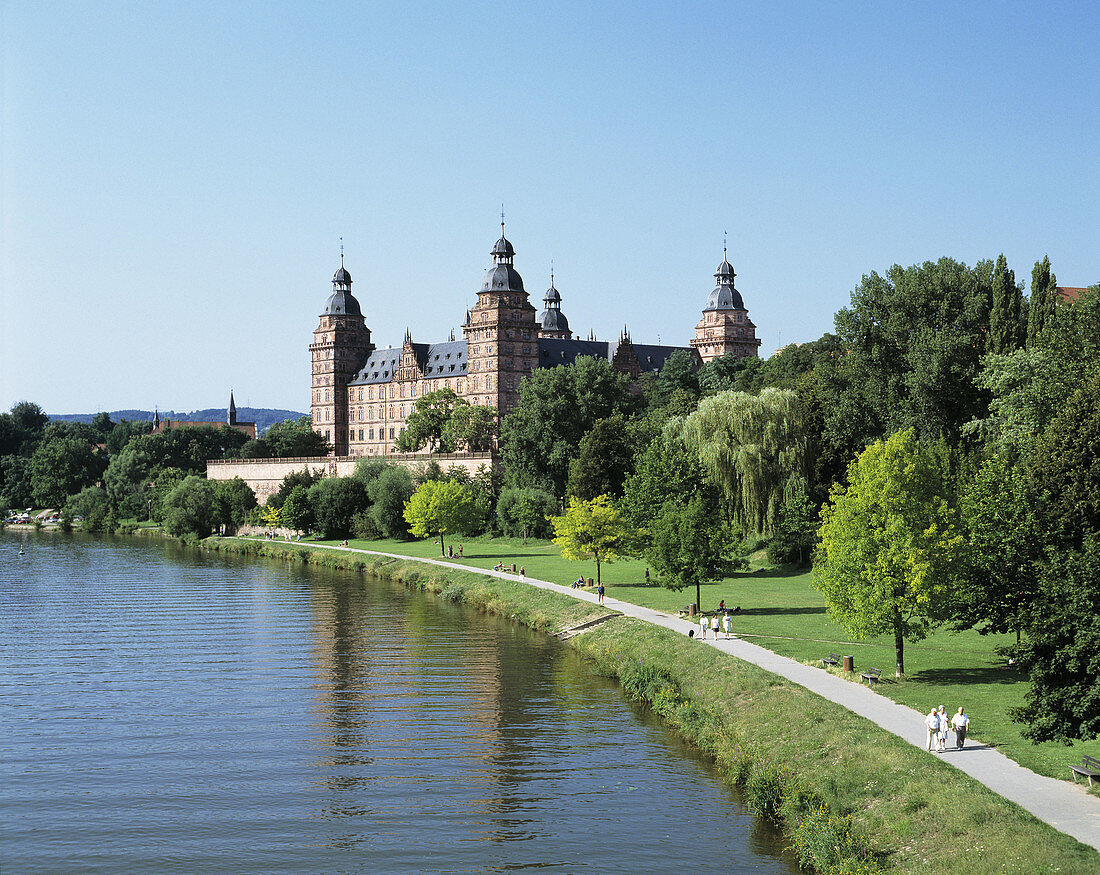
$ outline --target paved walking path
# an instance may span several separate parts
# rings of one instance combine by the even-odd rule
[[[1100,799],[1085,792],[1084,786],[1039,775],[1023,767],[994,749],[968,738],[968,745],[961,752],[951,748],[941,756],[949,763],[1057,829],[1100,851]],[[854,712],[919,748],[926,750],[926,731],[924,715],[906,706],[898,704],[866,687],[812,666],[808,666],[741,639],[723,639],[698,642],[764,668]],[[463,571],[472,571],[557,592],[579,600],[598,602],[595,593],[505,572],[495,572],[457,563],[346,547],[310,544],[315,547],[373,554],[428,563]],[[697,624],[664,613],[611,598],[605,598],[604,607],[686,635],[689,629],[697,629]]]

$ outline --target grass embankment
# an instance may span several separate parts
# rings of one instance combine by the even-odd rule
[[[838,847],[869,847],[877,864],[888,871],[915,872],[957,867],[969,873],[1064,871],[1100,873],[1100,854],[1051,828],[963,774],[842,708],[774,675],[674,633],[619,616],[569,641],[603,674],[618,678],[628,694],[646,701],[684,737],[713,758],[728,779],[744,787],[747,799],[757,810],[782,822],[797,852],[807,860],[828,861]],[[570,628],[607,613],[600,607],[518,583],[418,563],[275,541],[210,539],[207,548],[351,569],[388,577],[548,632]],[[496,541],[488,551],[464,541],[467,562],[492,564],[510,557]],[[823,871],[854,873],[874,869],[855,865],[850,853],[845,867],[818,866]],[[371,541],[366,549],[412,552],[414,544],[386,545]],[[534,562],[518,560],[532,576],[546,577]]]
[[[1072,781],[1069,764],[1080,764],[1083,753],[1100,758],[1100,745],[1094,742],[1032,744],[1023,738],[1021,725],[1008,718],[1009,708],[1023,704],[1028,679],[994,653],[994,646],[1014,640],[1011,636],[956,632],[943,628],[922,642],[905,643],[906,678],[894,679],[895,656],[892,635],[855,643],[826,614],[823,596],[812,587],[810,573],[755,565],[753,570],[702,588],[703,610],[713,610],[723,598],[728,607],[741,606],[743,612],[732,619],[734,632],[781,655],[816,665],[829,651],[853,655],[859,671],[874,666],[883,670],[883,680],[875,687],[881,694],[924,713],[942,703],[951,714],[962,705],[974,722],[973,736],[1036,773]],[[447,560],[487,570],[500,561],[524,567],[529,577],[566,584],[581,576],[596,576],[594,563],[568,562],[552,543],[501,539],[454,540],[455,550],[461,542],[465,556]],[[695,599],[694,590],[677,592],[656,585],[644,586],[645,563],[631,560],[602,565],[601,576],[610,597],[674,614]],[[352,547],[439,559],[440,547],[430,541],[382,541],[351,541]]]

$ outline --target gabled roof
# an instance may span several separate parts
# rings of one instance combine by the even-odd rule
[[[433,379],[464,376],[467,372],[467,343],[463,340],[432,344],[412,343],[418,364],[426,379]],[[351,381],[349,385],[364,385],[390,382],[399,368],[403,349],[399,348],[378,349],[373,352]]]

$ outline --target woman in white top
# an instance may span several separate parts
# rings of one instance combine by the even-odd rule
[[[720,620],[716,612],[712,619],[711,627],[714,635],[714,639],[718,640],[719,636]]]
[[[947,736],[949,725],[949,719],[946,714],[944,705],[940,705],[938,714],[939,722],[937,745],[939,752],[945,752],[947,745]]]
[[[723,615],[723,621],[722,619],[726,639],[730,638],[731,621],[728,611]]]
[[[701,638],[704,640],[706,639],[708,625],[708,621],[706,615],[701,613],[699,621]]]
[[[927,751],[933,752],[933,747],[936,742],[939,726],[939,715],[934,707],[925,719],[927,730]]]

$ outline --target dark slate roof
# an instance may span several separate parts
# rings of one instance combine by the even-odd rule
[[[467,343],[463,340],[432,344],[414,343],[413,347],[417,360],[427,379],[437,379],[449,377],[461,377],[467,373]],[[353,385],[364,385],[390,382],[399,366],[403,348],[376,349],[349,383]]]
[[[639,361],[641,372],[648,372],[655,373],[661,370],[668,359],[673,353],[679,350],[691,351],[689,347],[662,346],[633,343],[632,347],[635,356]]]
[[[485,275],[482,288],[483,291],[499,290],[520,292],[524,291],[523,281],[520,275],[511,265],[499,263],[488,269]]]
[[[609,360],[612,351],[608,342],[568,339],[539,338],[538,343],[539,352],[538,367],[551,367],[564,364],[572,364],[578,357],[587,356]]]
[[[351,315],[362,316],[362,312],[358,301],[350,292],[341,289],[334,291],[329,298],[321,315]]]
[[[745,310],[744,303],[741,295],[732,284],[720,283],[710,294],[704,311],[715,310]]]
[[[554,308],[547,308],[539,317],[541,328],[548,331],[569,331],[569,327],[567,319],[560,309]]]
[[[502,235],[495,244],[491,251],[491,255],[502,258],[512,257],[515,255],[515,251],[511,243]]]

